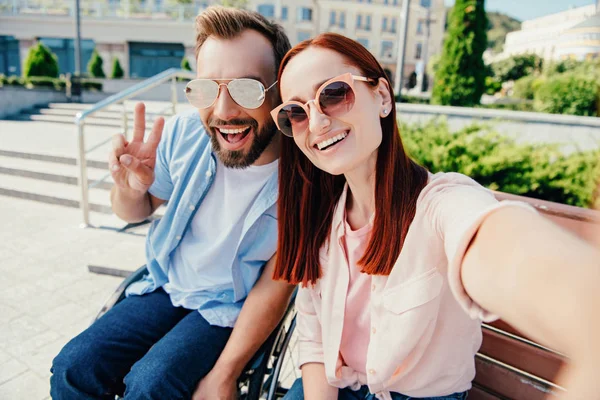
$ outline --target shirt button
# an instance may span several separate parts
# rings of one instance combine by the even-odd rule
[[[189,210],[194,211],[195,210],[195,206],[194,205],[190,205],[189,208]]]
[[[375,291],[376,290],[376,286],[374,283],[372,286],[372,291]]]
[[[372,328],[372,333],[375,334],[376,334],[377,331],[375,327]]]
[[[369,369],[368,373],[371,375],[373,375],[377,372],[373,369]]]
[[[181,240],[182,237],[179,235],[177,235],[176,238],[176,240],[179,240],[177,241]]]
[[[212,172],[209,170],[207,171],[206,171],[205,175],[208,177],[212,176]]]

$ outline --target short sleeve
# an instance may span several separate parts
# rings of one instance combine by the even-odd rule
[[[311,362],[324,363],[324,354],[322,338],[322,328],[317,316],[311,293],[313,289],[300,287],[299,286],[295,304],[297,313],[296,320],[296,330],[298,334],[298,367]]]
[[[483,221],[491,214],[502,208],[513,207],[518,207],[526,209],[532,212],[536,212],[534,208],[525,203],[516,201],[497,201],[492,192],[486,189],[470,178],[456,173],[435,174],[421,195],[423,205],[426,209],[433,224],[434,231],[438,233],[443,240],[445,253],[448,261],[448,280],[452,294],[469,316],[474,319],[479,319],[485,322],[491,322],[499,318],[481,307],[470,298],[463,285],[461,277],[461,267],[466,252]]]
[[[154,170],[155,176],[154,181],[149,190],[150,194],[162,200],[169,200],[173,191],[173,183],[170,171],[170,161],[172,157],[172,148],[177,126],[178,126],[176,117],[169,120],[164,126],[161,140],[157,149],[155,168]]]

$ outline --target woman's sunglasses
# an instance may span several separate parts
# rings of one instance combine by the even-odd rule
[[[305,133],[308,129],[310,112],[308,106],[309,103],[313,102],[317,111],[330,117],[338,117],[345,114],[351,110],[355,102],[355,98],[354,81],[373,82],[372,79],[347,73],[331,79],[324,83],[317,91],[314,99],[303,104],[297,101],[287,101],[271,111],[271,115],[277,126],[280,131],[287,136],[291,137]]]
[[[231,97],[239,106],[248,109],[257,109],[264,103],[265,97],[265,93],[276,85],[277,81],[267,88],[260,82],[254,79],[244,78],[238,79],[195,79],[191,81],[186,85],[185,94],[189,102],[198,109],[204,109],[213,105],[218,97],[221,85],[226,87]],[[227,83],[220,83],[216,81],[230,81]]]

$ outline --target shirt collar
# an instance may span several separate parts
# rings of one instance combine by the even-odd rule
[[[348,187],[348,183],[346,181],[344,188],[336,206],[333,217],[332,222],[332,232],[335,232],[337,239],[341,238],[345,233],[345,228],[344,224],[345,218],[345,208],[347,196]]]

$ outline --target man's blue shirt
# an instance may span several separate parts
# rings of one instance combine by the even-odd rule
[[[166,212],[162,218],[151,225],[146,242],[146,257],[149,274],[128,288],[127,295],[139,295],[153,291],[167,283],[168,269],[172,266],[171,256],[185,235],[194,216],[210,188],[216,173],[216,160],[211,147],[210,138],[201,121],[197,109],[177,115],[166,124],[157,152],[155,171],[155,180],[149,191],[153,196],[166,200]],[[275,254],[277,241],[277,174],[274,174],[263,188],[251,207],[244,221],[241,236],[236,248],[230,250],[236,253],[231,269],[233,289],[212,291],[204,290],[193,296],[192,304],[186,304],[186,308],[197,309],[206,320],[213,325],[233,327],[245,299],[259,277],[265,264]]]

